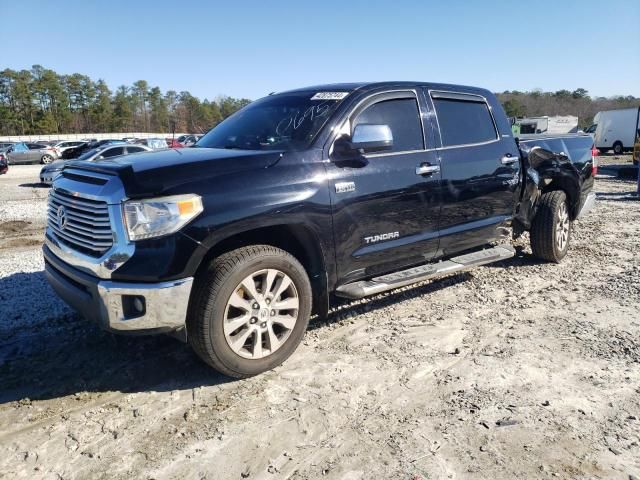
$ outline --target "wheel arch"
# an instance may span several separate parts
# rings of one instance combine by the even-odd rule
[[[567,197],[570,215],[572,220],[575,220],[580,210],[580,196],[579,187],[576,183],[575,179],[571,179],[565,176],[557,176],[551,178],[549,182],[540,190],[542,194],[552,191],[559,190],[563,191]]]
[[[326,252],[324,250],[318,237],[311,228],[303,224],[279,224],[254,228],[224,236],[211,245],[201,261],[197,271],[196,276],[215,258],[227,252],[243,247],[253,245],[270,245],[286,251],[295,257],[303,266],[307,272],[312,286],[313,298],[313,313],[324,317],[328,311],[329,295]]]

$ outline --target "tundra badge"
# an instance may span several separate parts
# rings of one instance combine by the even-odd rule
[[[374,243],[381,241],[389,240],[399,238],[399,232],[391,232],[389,233],[381,234],[365,237],[364,238],[364,239],[367,244]]]
[[[355,190],[355,183],[353,182],[339,182],[335,184],[335,189],[336,193],[341,193],[354,192]]]

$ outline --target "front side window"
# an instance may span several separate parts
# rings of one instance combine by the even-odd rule
[[[423,135],[417,102],[414,98],[400,98],[381,101],[370,106],[357,115],[353,123],[353,130],[357,124],[366,124],[387,125],[391,130],[393,138],[393,144],[392,151],[397,152],[419,150],[424,149]]]
[[[328,92],[302,91],[269,96],[251,103],[228,118],[211,130],[196,143],[195,147],[262,150],[302,150],[308,148],[315,137],[349,92]]]
[[[482,143],[498,139],[493,119],[487,105],[484,101],[473,101],[445,98],[433,98],[443,146],[444,147]]]

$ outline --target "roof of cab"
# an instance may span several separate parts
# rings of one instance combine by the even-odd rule
[[[364,82],[342,83],[326,84],[304,87],[275,93],[279,94],[305,92],[306,91],[345,91],[352,92],[358,90],[371,90],[381,88],[411,88],[419,86],[425,86],[433,90],[450,90],[460,92],[478,93],[484,95],[491,92],[483,88],[468,86],[417,81],[384,81],[380,82]]]

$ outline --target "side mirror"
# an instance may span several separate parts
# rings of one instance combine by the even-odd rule
[[[96,160],[100,160],[105,158],[103,155],[99,155],[99,156],[94,159]]]
[[[377,152],[390,150],[393,146],[393,136],[391,130],[388,125],[364,124],[357,124],[354,130],[351,141],[351,145],[354,150],[360,150],[364,153]]]

